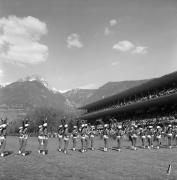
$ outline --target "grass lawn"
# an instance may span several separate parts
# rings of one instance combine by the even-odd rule
[[[96,151],[89,151],[83,154],[78,151],[74,152],[70,150],[68,155],[63,154],[62,152],[58,152],[57,149],[58,142],[56,138],[50,138],[48,146],[49,151],[48,155],[44,156],[37,153],[38,143],[37,138],[31,136],[28,141],[27,150],[31,153],[25,157],[17,155],[18,147],[18,137],[7,137],[7,144],[6,148],[11,154],[3,158],[0,158],[0,180],[59,180],[72,179],[77,180],[81,179],[100,180],[117,180],[121,179],[130,180],[138,180],[151,179],[156,180],[171,179],[177,180],[177,148],[168,149],[164,147],[158,150],[154,149],[149,150],[140,148],[139,147],[137,151],[129,150],[130,142],[124,142],[122,151],[120,152],[111,149],[107,152],[103,152],[100,148],[103,147],[103,140],[97,139],[95,143],[96,147]],[[171,173],[168,177],[166,173],[168,166],[171,162],[172,166]],[[111,141],[110,146],[111,148],[116,146],[116,141]],[[79,142],[78,148],[80,148],[80,144]]]

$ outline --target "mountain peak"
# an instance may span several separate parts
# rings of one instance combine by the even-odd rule
[[[31,82],[36,81],[43,85],[45,87],[49,90],[53,92],[55,94],[59,93],[61,92],[54,87],[50,86],[48,82],[46,81],[48,80],[46,80],[42,77],[38,75],[34,74],[32,75],[30,75],[21,79],[20,79],[16,82]]]
[[[33,74],[33,75],[28,76],[24,78],[18,80],[18,82],[20,82],[31,81],[29,82],[35,81],[39,82],[45,86],[46,87],[48,87],[49,86],[47,81],[42,77],[38,75]]]

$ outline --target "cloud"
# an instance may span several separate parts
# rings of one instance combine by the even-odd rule
[[[4,73],[2,69],[0,69],[0,77],[1,79],[4,75]]]
[[[112,48],[118,51],[125,52],[130,52],[132,54],[146,54],[148,52],[147,49],[149,47],[141,46],[137,46],[131,42],[127,40],[123,40],[125,41],[120,41],[114,45],[113,46]]]
[[[116,66],[120,64],[120,62],[119,61],[115,61],[111,63],[112,66]]]
[[[70,48],[74,47],[78,48],[82,48],[83,46],[82,42],[80,40],[80,36],[78,34],[74,33],[70,35],[67,37],[67,47]]]
[[[46,23],[43,22],[38,19],[31,16],[21,18],[19,17],[14,16],[10,16],[7,18],[4,17],[0,19],[0,58],[1,58],[9,62],[20,64],[37,64],[46,61],[48,54],[48,47],[45,45],[39,42],[41,38],[41,36],[47,34],[47,28]]]
[[[110,26],[114,26],[117,25],[117,20],[113,19],[109,21]]]
[[[4,75],[4,71],[0,68],[0,82],[1,84],[0,85],[2,86],[2,79]]]
[[[105,27],[104,34],[105,35],[107,36],[111,34],[112,33],[114,33],[108,28],[110,27]]]
[[[119,50],[119,51],[126,52],[132,50],[134,48],[134,44],[129,41],[125,40],[124,41],[120,41],[112,47],[114,48],[112,49]]]
[[[147,52],[147,47],[141,46],[137,46],[132,52],[132,54],[146,54]]]
[[[107,36],[114,33],[111,29],[113,26],[117,25],[118,22],[116,21],[118,20],[112,19],[109,21],[109,26],[105,27],[104,30],[104,35]]]

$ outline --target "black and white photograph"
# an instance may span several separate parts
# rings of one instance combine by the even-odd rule
[[[0,180],[177,180],[177,0],[0,0]]]

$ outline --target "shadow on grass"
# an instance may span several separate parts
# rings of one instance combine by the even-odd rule
[[[142,146],[137,146],[137,148],[142,149],[147,149],[147,146],[145,146],[145,148]]]
[[[103,147],[99,147],[98,149],[99,151],[103,151],[104,153],[104,148]]]
[[[117,151],[118,151],[118,147],[112,147],[112,149],[110,150]]]
[[[125,149],[132,150],[131,146],[124,146]]]
[[[27,156],[31,154],[33,152],[31,151],[26,151],[25,154]]]
[[[13,151],[5,151],[4,155],[5,153],[5,156],[8,156],[14,153]]]
[[[99,147],[98,150],[104,152],[108,152],[106,151],[104,151],[104,147]],[[108,151],[111,150],[112,150],[112,148],[108,148]]]
[[[160,145],[160,148],[167,149],[169,149],[168,145]],[[172,148],[174,148],[173,145]]]

